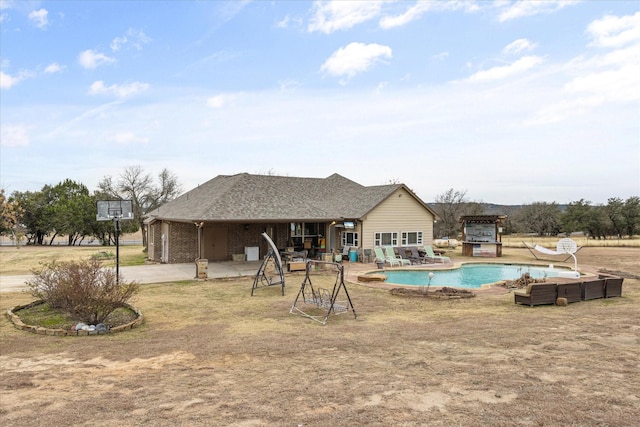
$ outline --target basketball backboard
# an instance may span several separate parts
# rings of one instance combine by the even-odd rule
[[[96,221],[109,221],[116,218],[122,220],[130,220],[134,218],[133,209],[133,205],[131,200],[99,200],[97,203],[97,210]]]

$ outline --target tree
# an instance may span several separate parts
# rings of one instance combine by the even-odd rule
[[[50,193],[51,187],[46,184],[41,191],[33,192],[14,192],[11,198],[17,202],[21,209],[20,223],[25,227],[27,236],[27,244],[36,244],[40,245],[44,244],[44,238],[48,236],[53,230],[50,206]]]
[[[579,231],[586,233],[589,231],[589,226],[592,216],[592,211],[593,209],[589,202],[582,199],[578,201],[569,203],[562,217],[562,223],[564,231],[568,233]]]
[[[143,225],[144,214],[159,207],[163,204],[173,199],[179,195],[181,191],[181,187],[177,179],[176,175],[165,168],[158,175],[158,184],[156,185],[151,175],[143,170],[141,166],[130,166],[125,169],[120,176],[117,182],[114,182],[111,176],[107,176],[102,179],[98,185],[101,193],[115,199],[132,200],[135,220],[141,229]],[[146,237],[143,232],[143,245],[146,245]]]
[[[11,235],[19,247],[20,241],[19,236],[21,232],[17,229],[20,223],[20,218],[23,212],[22,208],[16,200],[7,200],[4,188],[0,188],[0,209],[1,213],[0,220],[0,235]]]
[[[463,213],[467,204],[466,195],[466,190],[462,191],[451,188],[445,192],[436,196],[434,209],[440,218],[440,221],[435,226],[436,230],[434,230],[438,236],[446,236],[457,237],[459,229],[459,218]]]
[[[535,232],[538,236],[551,235],[556,235],[561,231],[560,222],[561,212],[559,207],[555,202],[551,203],[543,202],[536,202],[530,205],[524,205],[514,220],[520,232]]]
[[[624,234],[625,224],[623,213],[625,204],[623,200],[617,197],[615,198],[609,198],[607,204],[604,209],[609,220],[613,232],[616,236],[620,237]]]
[[[53,228],[57,234],[68,236],[68,245],[74,245],[80,242],[87,236],[92,235],[92,224],[96,222],[95,215],[95,200],[89,193],[87,187],[82,184],[67,179],[52,188],[50,192],[51,196],[50,206]]]
[[[624,208],[622,214],[624,224],[624,228],[626,233],[630,237],[640,232],[640,197],[636,196],[627,199],[624,204]]]

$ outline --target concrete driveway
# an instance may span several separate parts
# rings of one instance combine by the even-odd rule
[[[152,264],[137,266],[132,266],[120,267],[119,271],[125,281],[136,281],[143,284],[148,283],[158,283],[179,281],[186,280],[193,280],[196,276],[197,272],[195,263],[187,263],[183,264]],[[242,262],[226,261],[224,262],[212,262],[208,263],[208,278],[228,278],[248,276],[255,276],[261,264],[261,261],[246,261]],[[25,282],[34,277],[31,275],[24,275],[8,276],[0,275],[0,292],[14,292],[27,289]]]

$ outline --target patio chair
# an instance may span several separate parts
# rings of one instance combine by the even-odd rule
[[[519,303],[531,306],[549,304],[555,304],[558,293],[556,283],[531,283],[525,290],[519,291],[514,291],[514,303],[517,304]]]
[[[443,263],[448,262],[446,263],[451,262],[450,258],[446,256],[442,256],[438,255],[435,254],[431,245],[425,245],[424,248],[426,255],[425,257],[430,260],[434,262],[439,262]]]
[[[364,252],[364,262],[367,263],[371,263],[373,254],[371,249],[364,249],[363,254]]]
[[[394,248],[391,246],[386,246],[384,247],[383,247],[386,254],[387,259],[391,260],[395,260],[400,265],[411,265],[411,263],[409,259],[405,259],[397,255],[396,254]]]
[[[341,255],[341,260],[349,260],[349,255],[350,247],[348,246],[344,246]]]

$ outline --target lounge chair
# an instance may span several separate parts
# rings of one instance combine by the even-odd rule
[[[514,291],[514,302],[524,304],[531,306],[547,304],[555,304],[558,294],[556,283],[532,283],[524,290],[518,291]]]
[[[587,300],[602,298],[604,298],[605,294],[605,288],[604,290],[605,283],[605,279],[593,279],[581,283],[581,299],[586,301]]]
[[[425,257],[420,255],[420,254],[417,248],[413,246],[412,245],[409,249],[411,253],[410,261],[415,264],[423,264],[427,262],[429,260]]]
[[[566,298],[568,303],[578,302],[581,301],[581,282],[576,282],[574,283],[561,283],[557,285],[557,298]]]
[[[413,259],[413,256],[410,251],[409,247],[398,247],[398,254],[402,259],[409,260],[410,265],[411,264],[415,264],[419,262]]]
[[[617,297],[622,297],[622,290],[623,278],[614,276],[599,276],[605,279],[604,290],[604,298]]]
[[[386,259],[390,261],[390,265],[393,259],[396,262],[400,265],[411,265],[411,263],[409,259],[405,259],[397,255],[396,254],[394,248],[391,246],[387,246],[383,247],[386,254]]]
[[[443,263],[448,262],[446,263],[451,262],[450,258],[446,256],[436,255],[431,245],[425,245],[424,248],[426,254],[425,258],[433,262],[439,262]]]
[[[388,260],[381,247],[376,247],[375,246],[374,251],[376,258],[376,262],[387,262],[392,266],[396,265],[400,265],[399,263],[394,261],[394,262]]]

